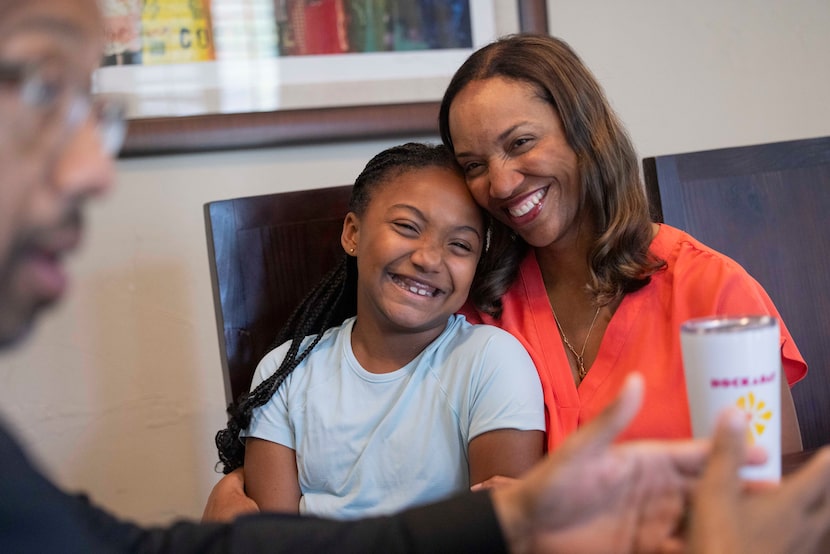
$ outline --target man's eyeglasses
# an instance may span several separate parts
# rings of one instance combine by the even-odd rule
[[[75,130],[91,116],[94,118],[103,148],[108,155],[115,156],[122,146],[126,133],[125,107],[119,98],[92,95],[82,87],[68,81],[60,70],[45,64],[0,61],[0,92],[7,87],[14,87],[18,94],[21,102],[25,105],[38,110],[49,111],[56,108],[62,123],[70,131]]]

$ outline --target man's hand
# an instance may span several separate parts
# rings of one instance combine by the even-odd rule
[[[627,380],[618,399],[597,418],[575,433],[554,453],[515,484],[496,488],[491,492],[497,514],[512,552],[566,552],[595,553],[669,551],[678,550],[683,546],[674,535],[682,520],[689,493],[695,478],[701,474],[709,448],[707,441],[648,441],[613,444],[615,437],[627,426],[639,409],[643,394],[643,379],[637,374]]]
[[[259,512],[259,508],[253,500],[246,496],[244,488],[244,470],[240,468],[222,477],[213,488],[209,496],[202,518],[202,522],[227,522],[242,514]]]
[[[694,493],[689,540],[691,554],[807,553],[826,552],[830,541],[830,449],[825,448],[815,454],[807,465],[794,474],[784,479],[780,485],[746,485],[737,477],[746,444],[746,421],[739,412],[731,411],[721,417],[714,439],[712,454],[701,480]]]

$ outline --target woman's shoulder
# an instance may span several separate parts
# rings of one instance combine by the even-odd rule
[[[691,306],[701,307],[710,303],[710,309],[724,309],[724,302],[734,305],[747,300],[754,306],[766,298],[763,288],[751,274],[737,261],[707,245],[685,232],[662,224],[658,238],[662,234],[664,252],[654,251],[667,262],[666,270],[652,276],[656,290],[662,286],[676,302],[686,302]]]
[[[651,246],[651,252],[667,262],[670,268],[683,268],[689,266],[695,267],[700,270],[710,270],[717,266],[724,271],[730,271],[742,274],[746,273],[743,267],[735,260],[723,253],[711,247],[684,231],[665,224],[660,224],[660,229]]]

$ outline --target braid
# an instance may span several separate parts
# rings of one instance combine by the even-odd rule
[[[272,349],[290,340],[289,348],[278,369],[252,391],[244,394],[228,407],[229,418],[227,427],[217,433],[215,440],[224,474],[241,466],[244,461],[244,444],[239,438],[239,432],[249,426],[253,410],[265,404],[279,388],[283,382],[314,348],[322,337],[325,330],[340,324],[345,319],[356,313],[356,264],[354,258],[345,256],[300,303],[278,334]],[[310,342],[301,350],[305,337],[314,335]]]
[[[344,295],[345,290],[356,291],[356,265],[354,257],[344,255],[340,261],[300,303],[291,314],[277,336],[271,348],[275,348],[288,340],[301,340],[308,335],[327,330],[332,322],[336,325],[356,313],[356,295]]]
[[[288,350],[278,369],[252,391],[243,395],[228,407],[229,418],[227,427],[217,433],[215,440],[224,473],[228,473],[244,464],[244,442],[239,439],[239,433],[249,426],[253,410],[268,402],[287,377],[311,352],[321,339],[324,331],[343,322],[346,318],[356,315],[357,289],[357,263],[354,257],[346,255],[300,303],[276,337],[272,349],[290,340]],[[430,145],[418,143],[408,143],[382,151],[371,159],[354,183],[349,203],[349,211],[361,217],[369,203],[374,190],[408,171],[428,167],[441,167],[461,172],[452,153],[442,145]],[[304,339],[312,336],[310,342]],[[301,350],[304,342],[308,344]]]

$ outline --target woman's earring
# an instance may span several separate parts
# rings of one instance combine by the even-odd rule
[[[354,254],[355,250],[353,247],[351,248],[350,248],[349,252],[351,253],[349,254]]]

